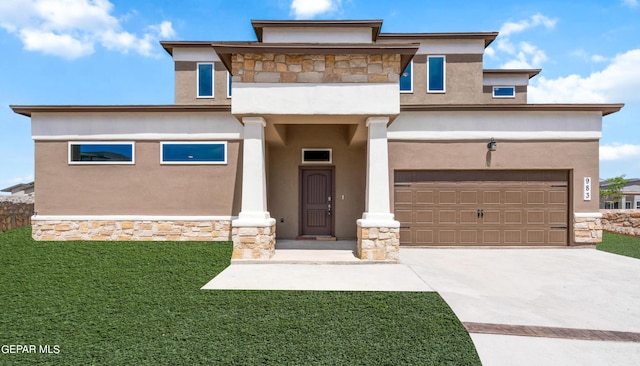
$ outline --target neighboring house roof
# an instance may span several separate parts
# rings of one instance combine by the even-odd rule
[[[636,195],[640,194],[640,178],[631,178],[633,179],[629,179],[627,183],[621,190],[622,193],[632,195]],[[600,183],[600,188],[606,188],[610,183],[606,180],[601,180]]]
[[[34,188],[34,181],[27,183],[22,183],[14,185],[13,186],[2,189],[0,192],[6,192],[11,193],[19,191],[23,191]]]

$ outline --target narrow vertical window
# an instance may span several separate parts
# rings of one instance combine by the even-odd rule
[[[232,94],[232,76],[228,71],[227,73],[227,98],[231,98]]]
[[[427,64],[427,80],[428,78],[427,92],[445,92],[446,84],[445,77],[446,73],[445,64],[445,56],[428,56]]]
[[[400,76],[400,91],[405,93],[409,93],[413,92],[413,84],[412,69],[413,61],[411,61],[407,66],[403,73]]]
[[[197,96],[200,97],[206,97],[210,98],[214,96],[214,79],[213,81],[214,72],[213,63],[198,63],[197,72],[198,85]]]

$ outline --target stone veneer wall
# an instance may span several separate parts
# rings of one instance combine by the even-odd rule
[[[270,259],[275,253],[275,245],[276,227],[275,225],[263,227],[236,227],[232,228],[233,245],[232,260],[239,259]]]
[[[603,230],[610,232],[633,236],[640,236],[640,210],[602,210],[603,217],[601,218]]]
[[[154,221],[150,220],[130,221],[98,220],[35,220],[32,225],[32,235],[35,240],[52,241],[88,240],[95,241],[231,241],[231,220],[207,221],[168,221],[162,220]]]
[[[31,223],[31,217],[34,213],[34,196],[31,194],[28,195],[0,196],[0,232],[6,231],[22,227],[29,226]]]
[[[574,217],[573,227],[574,237],[574,245],[581,245],[601,243],[602,239],[602,227],[600,218],[592,217]]]
[[[267,53],[232,54],[232,67],[233,81],[239,82],[274,83],[397,83],[399,79],[401,63],[400,55],[323,55],[291,55]]]
[[[362,227],[358,226],[357,231],[357,255],[361,260],[376,261],[391,261],[398,262],[400,249],[399,242],[399,228],[379,227]]]

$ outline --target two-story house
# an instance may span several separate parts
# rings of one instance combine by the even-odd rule
[[[527,84],[540,70],[483,70],[483,53],[498,33],[381,33],[382,20],[346,21],[252,21],[257,40],[245,42],[160,42],[175,62],[175,104],[110,106],[11,106],[15,112],[31,117],[38,199],[33,224],[33,238],[46,240],[234,240],[233,259],[269,258],[274,252],[275,242],[280,238],[357,239],[358,257],[368,260],[398,260],[399,246],[566,246],[600,241],[597,185],[590,183],[599,176],[598,156],[602,117],[620,110],[621,104],[527,104]]]

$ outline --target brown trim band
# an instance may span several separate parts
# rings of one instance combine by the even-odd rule
[[[537,75],[541,72],[541,69],[484,69],[482,74],[496,74],[503,75],[526,74],[531,78],[532,78]]]
[[[487,323],[463,322],[463,324],[469,333],[520,336],[571,339],[622,342],[627,342],[640,343],[640,333],[636,332],[631,332],[600,330],[554,327],[515,325]]]

